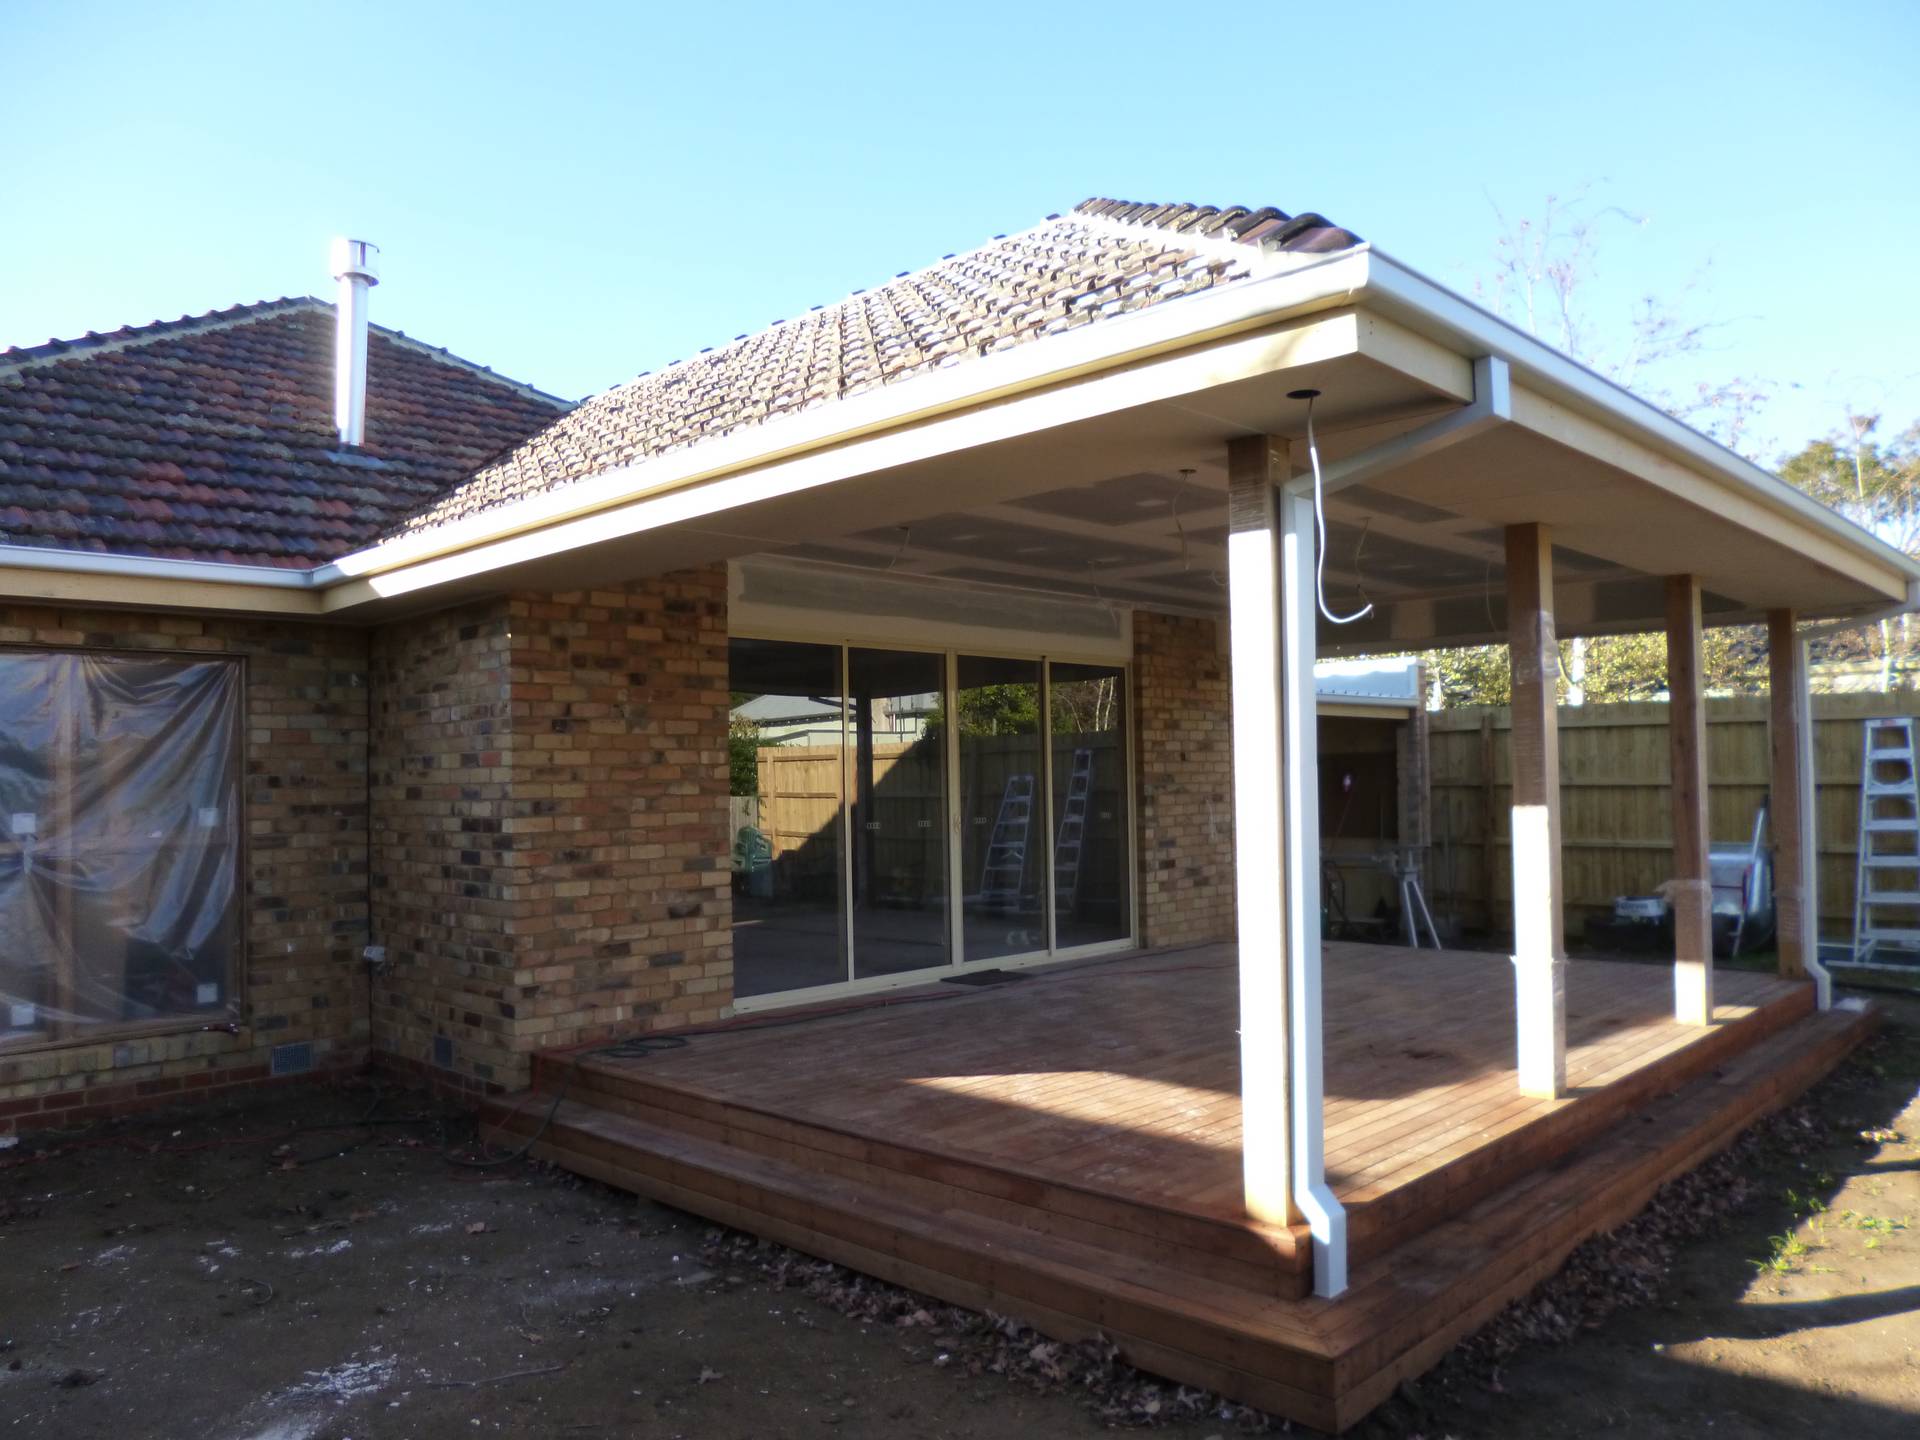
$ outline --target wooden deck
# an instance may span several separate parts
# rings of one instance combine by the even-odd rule
[[[1553,1266],[1579,1239],[1629,1216],[1655,1188],[1824,1073],[1866,1029],[1858,1012],[1813,1016],[1810,986],[1724,970],[1715,1026],[1701,1031],[1671,1022],[1672,972],[1658,966],[1573,961],[1567,990],[1569,1097],[1529,1101],[1514,1088],[1511,966],[1505,957],[1330,944],[1324,961],[1328,1178],[1349,1210],[1354,1284],[1336,1301],[1313,1300],[1305,1231],[1251,1224],[1240,1213],[1236,996],[1232,948],[1211,947],[1050,969],[989,989],[936,985],[849,1010],[768,1016],[639,1058],[545,1056],[535,1091],[568,1086],[540,1152],[579,1170],[933,1293],[1018,1314],[1061,1336],[1104,1331],[1140,1364],[1328,1429],[1344,1427]],[[543,1106],[526,1098],[498,1109],[509,1129],[530,1131]]]

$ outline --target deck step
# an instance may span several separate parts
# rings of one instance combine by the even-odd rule
[[[801,1146],[786,1160],[610,1111],[593,1095],[562,1099],[534,1153],[576,1171],[958,1304],[1021,1316],[1043,1331],[1069,1341],[1104,1333],[1137,1365],[1324,1429],[1345,1429],[1507,1303],[1553,1272],[1577,1243],[1636,1214],[1660,1184],[1692,1168],[1764,1114],[1792,1099],[1834,1066],[1872,1027],[1868,1011],[1850,1009],[1803,1017],[1759,1038],[1749,1030],[1740,1049],[1554,1160],[1501,1174],[1499,1184],[1410,1242],[1355,1265],[1351,1288],[1337,1300],[1289,1299],[1124,1251],[939,1203],[932,1192],[911,1190],[883,1166],[848,1175]],[[539,1125],[545,1108],[526,1096],[502,1127],[526,1135]]]
[[[985,1217],[968,1209],[941,1208],[896,1190],[781,1161],[611,1112],[587,1101],[561,1100],[533,1154],[568,1169],[968,1307],[1019,1315],[1056,1338],[1079,1340],[1100,1333],[1131,1336],[1140,1362],[1231,1393],[1257,1386],[1284,1413],[1332,1415],[1322,1400],[1331,1382],[1331,1361],[1304,1315],[1275,1311],[1276,1297],[1120,1252]],[[545,1112],[531,1104],[498,1119],[507,1133],[532,1133]]]
[[[1652,1099],[1675,1091],[1744,1049],[1766,1040],[1814,1011],[1812,987],[1803,985],[1735,1020],[1723,1021],[1691,1043],[1606,1085],[1598,1094],[1573,1094],[1551,1111],[1501,1133],[1469,1133],[1447,1146],[1456,1156],[1409,1181],[1339,1190],[1348,1210],[1350,1256],[1355,1264],[1398,1248],[1478,1201],[1513,1173],[1547,1164],[1593,1140]]]
[[[653,1082],[639,1066],[585,1064],[567,1078],[568,1095],[647,1123],[790,1163],[806,1164],[866,1182],[885,1185],[941,1205],[1174,1264],[1188,1271],[1285,1296],[1303,1296],[1311,1290],[1311,1240],[1306,1226],[1266,1226],[1237,1215],[1212,1215],[1099,1191],[956,1153],[893,1143],[741,1104],[704,1097],[676,1084]],[[556,1086],[559,1076],[542,1072]]]
[[[1546,1167],[1523,1174],[1409,1245],[1355,1270],[1350,1290],[1331,1307],[1340,1317],[1329,1326],[1336,1350],[1337,1429],[1352,1424],[1388,1397],[1401,1381],[1420,1375],[1458,1342],[1557,1271],[1575,1245],[1631,1220],[1663,1184],[1697,1167],[1761,1118],[1790,1103],[1836,1067],[1876,1026],[1877,1016],[1856,1000],[1832,1011],[1807,1016],[1644,1108],[1597,1139]]]

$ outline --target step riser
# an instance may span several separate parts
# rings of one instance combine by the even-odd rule
[[[1215,1285],[1131,1281],[1023,1247],[1020,1230],[1001,1226],[990,1240],[898,1191],[879,1201],[877,1187],[895,1180],[814,1182],[794,1168],[671,1131],[641,1127],[624,1140],[589,1099],[568,1105],[535,1153],[578,1172],[961,1306],[1015,1315],[1062,1341],[1106,1333],[1136,1365],[1321,1428],[1347,1428],[1520,1294],[1552,1274],[1577,1244],[1632,1217],[1664,1182],[1687,1171],[1829,1071],[1865,1036],[1867,1021],[1821,1016],[1806,1037],[1747,1058],[1719,1079],[1700,1074],[1679,1100],[1659,1100],[1645,1112],[1650,1122],[1599,1139],[1589,1152],[1514,1181],[1512,1194],[1497,1194],[1356,1277],[1362,1291],[1387,1276],[1406,1278],[1383,1295],[1389,1303],[1344,1341],[1331,1331],[1309,1344],[1248,1327]],[[1510,1213],[1526,1214],[1526,1239],[1518,1248],[1503,1243]],[[523,1106],[510,1125],[524,1136],[540,1123],[541,1106]],[[1291,1313],[1315,1314],[1322,1301]]]
[[[779,1117],[758,1115],[622,1076],[582,1069],[568,1082],[568,1097],[653,1125],[788,1163],[816,1168],[1056,1236],[1108,1248],[1281,1298],[1301,1298],[1311,1291],[1311,1249],[1291,1234],[1283,1234],[1284,1249],[1276,1249],[1265,1235],[1239,1225],[1224,1225],[1058,1186],[991,1167],[912,1152]]]
[[[1641,1142],[1642,1159],[1609,1181],[1602,1204],[1575,1217],[1573,1204],[1562,1205],[1570,1220],[1554,1228],[1523,1270],[1493,1293],[1470,1277],[1415,1316],[1374,1336],[1363,1352],[1341,1358],[1334,1384],[1340,1392],[1341,1428],[1346,1428],[1387,1398],[1401,1381],[1434,1365],[1458,1340],[1492,1319],[1514,1296],[1524,1294],[1556,1273],[1572,1250],[1587,1239],[1619,1227],[1639,1213],[1662,1185],[1695,1169],[1755,1123],[1791,1103],[1840,1064],[1865,1037],[1871,1027],[1833,1033],[1820,1044],[1802,1051],[1763,1083],[1743,1085],[1736,1100],[1690,1126],[1684,1137],[1652,1135]],[[1395,1358],[1369,1375],[1363,1373],[1385,1354]],[[1503,1261],[1516,1264],[1524,1257],[1502,1256]]]
[[[1825,1016],[1695,1082],[1558,1164],[1509,1178],[1509,1187],[1355,1274],[1356,1297],[1377,1294],[1332,1328],[1317,1329],[1326,1302],[1248,1306],[1225,1287],[1149,1265],[1107,1270],[1083,1248],[1066,1247],[1014,1227],[937,1210],[889,1185],[884,1171],[873,1181],[818,1175],[707,1140],[608,1116],[592,1098],[569,1101],[535,1153],[575,1171],[951,1302],[1020,1317],[1045,1333],[1069,1341],[1104,1333],[1132,1363],[1322,1428],[1346,1429],[1508,1303],[1554,1272],[1574,1246],[1631,1218],[1662,1183],[1693,1168],[1765,1114],[1787,1103],[1839,1062],[1870,1028],[1866,1017]],[[528,1135],[541,1121],[542,1107],[525,1104],[506,1128]],[[1305,1332],[1256,1319],[1275,1310],[1305,1319]]]
[[[793,1163],[826,1163],[882,1184],[894,1173],[954,1205],[1061,1236],[1104,1244],[1289,1298],[1311,1291],[1311,1255],[1305,1243],[1286,1250],[1241,1226],[1141,1207],[984,1166],[895,1147],[784,1117],[759,1114],[651,1083],[642,1076],[581,1066],[567,1079],[568,1095],[667,1129],[675,1129]],[[1354,1265],[1382,1254],[1468,1208],[1518,1171],[1547,1164],[1591,1141],[1647,1100],[1672,1092],[1812,1011],[1814,995],[1809,987],[1715,1031],[1609,1087],[1604,1100],[1575,1105],[1484,1144],[1462,1164],[1434,1171],[1349,1211],[1349,1248]],[[535,1083],[547,1089],[561,1081],[566,1064],[543,1059]]]
[[[918,1261],[902,1258],[897,1237],[879,1234],[858,1215],[840,1224],[769,1213],[766,1198],[717,1196],[710,1185],[679,1183],[631,1163],[574,1150],[562,1138],[535,1146],[535,1154],[573,1171],[878,1278],[965,1307],[1019,1318],[1052,1338],[1069,1342],[1105,1337],[1121,1345],[1130,1362],[1182,1383],[1205,1387],[1274,1413],[1322,1428],[1333,1428],[1336,1407],[1326,1392],[1331,1363],[1293,1350],[1262,1345],[1238,1335],[1194,1333],[1171,1317],[1117,1304],[1103,1291],[1057,1284],[1038,1286],[1025,1282],[1018,1267],[997,1267],[971,1251],[927,1249]],[[1217,1347],[1207,1357],[1131,1332],[1129,1325],[1160,1335],[1186,1329],[1193,1343]],[[1240,1365],[1271,1365],[1296,1383]]]
[[[1603,1100],[1574,1105],[1494,1140],[1473,1151],[1467,1168],[1443,1167],[1349,1212],[1349,1245],[1354,1264],[1387,1252],[1470,1207],[1519,1171],[1539,1168],[1585,1145],[1652,1099],[1673,1093],[1743,1051],[1763,1042],[1814,1010],[1815,997],[1810,986],[1790,997],[1778,1000],[1735,1023],[1723,1025],[1683,1049],[1607,1087]]]

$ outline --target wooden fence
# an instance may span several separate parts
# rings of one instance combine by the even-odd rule
[[[1672,875],[1669,800],[1668,706],[1660,701],[1559,709],[1564,879],[1570,922],[1609,907],[1618,894],[1645,894]],[[1509,712],[1504,708],[1469,707],[1430,715],[1433,839],[1426,880],[1429,898],[1473,928],[1505,929],[1511,922]],[[1813,697],[1819,904],[1823,934],[1843,937],[1851,932],[1856,860],[1862,721],[1868,717],[1920,715],[1920,693],[1823,694]],[[1770,763],[1766,698],[1710,700],[1707,705],[1710,833],[1716,844],[1748,839],[1769,785]]]

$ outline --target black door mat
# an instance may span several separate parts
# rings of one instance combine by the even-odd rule
[[[1027,976],[999,969],[975,971],[944,977],[942,983],[946,983],[967,986],[988,986],[1012,983],[1025,980]]]

